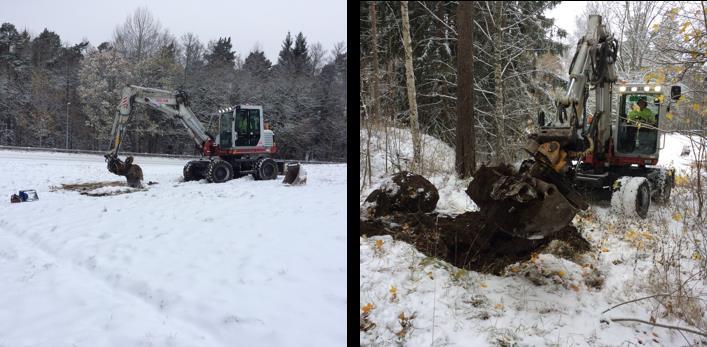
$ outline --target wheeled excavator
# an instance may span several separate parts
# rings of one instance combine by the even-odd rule
[[[284,184],[301,184],[306,182],[306,175],[298,163],[288,164],[270,157],[277,152],[273,131],[267,128],[264,122],[262,106],[236,105],[221,109],[216,114],[218,118],[218,133],[215,137],[207,131],[191,109],[188,94],[183,91],[173,91],[129,85],[122,89],[122,94],[111,132],[111,149],[105,156],[109,172],[127,177],[128,186],[139,187],[143,178],[141,168],[133,163],[133,157],[129,156],[124,162],[118,158],[118,153],[135,104],[142,104],[160,112],[171,119],[180,121],[201,152],[202,158],[187,162],[183,170],[184,181],[205,179],[213,183],[222,183],[237,177],[250,174],[257,180],[269,180],[276,179],[278,174],[285,173]]]
[[[659,130],[660,121],[670,109],[671,102],[680,98],[680,86],[671,86],[669,96],[666,86],[649,83],[629,83],[618,80],[614,66],[618,50],[618,42],[602,23],[602,16],[590,14],[586,33],[579,41],[569,71],[569,86],[566,93],[556,100],[556,115],[552,121],[546,122],[544,111],[538,114],[539,132],[529,135],[525,151],[533,158],[523,161],[516,173],[510,166],[493,168],[482,166],[474,175],[468,193],[489,219],[501,230],[513,236],[529,239],[539,239],[551,236],[569,224],[577,212],[588,208],[587,194],[596,193],[601,198],[609,198],[614,209],[618,212],[643,218],[647,216],[651,201],[667,202],[674,183],[674,170],[656,166],[662,143]],[[650,110],[644,112],[655,116],[653,122],[637,122],[628,115],[638,109],[638,104]],[[587,101],[591,90],[595,93],[595,106],[593,112],[587,112]]]

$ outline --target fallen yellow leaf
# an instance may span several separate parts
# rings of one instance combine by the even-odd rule
[[[675,177],[675,184],[678,186],[683,186],[687,184],[688,183],[687,176],[677,175]]]
[[[600,250],[603,252],[608,252],[609,251],[608,248],[605,247]]]
[[[369,303],[362,307],[362,310],[364,314],[368,314],[375,306],[371,303]]]
[[[565,276],[565,272],[561,270],[557,272],[557,275],[562,278],[563,277]]]
[[[480,285],[480,287],[485,288],[487,288],[487,284],[485,282],[481,282]]]
[[[389,290],[392,295],[395,295],[397,292],[397,288],[395,286],[391,286]]]
[[[680,221],[682,218],[681,214],[677,211],[672,214],[672,219],[676,221]]]

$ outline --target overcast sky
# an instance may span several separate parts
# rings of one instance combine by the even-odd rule
[[[102,42],[111,40],[114,28],[123,22],[137,7],[146,6],[157,20],[178,38],[186,32],[194,32],[205,45],[210,40],[216,40],[220,36],[230,36],[235,51],[244,59],[257,43],[274,64],[287,31],[293,32],[293,38],[300,30],[307,38],[308,46],[319,41],[328,53],[337,41],[346,41],[346,0],[273,1],[269,0],[243,0],[239,1],[215,0],[111,0],[0,0],[0,22],[11,22],[21,31],[26,28],[35,38],[45,27],[61,36],[62,40],[75,44],[86,38],[96,47]]]
[[[575,19],[582,12],[588,3],[585,1],[562,1],[561,3],[549,11],[545,14],[547,17],[556,19],[554,24],[568,32],[568,37],[572,37],[572,34],[577,31]],[[582,28],[584,31],[586,28]]]

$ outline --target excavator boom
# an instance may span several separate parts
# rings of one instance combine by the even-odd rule
[[[567,226],[578,211],[588,208],[587,202],[572,186],[572,160],[579,160],[591,152],[600,157],[604,154],[610,135],[611,83],[617,79],[613,64],[616,58],[617,42],[601,22],[601,16],[590,15],[586,34],[579,40],[569,73],[569,86],[566,94],[556,99],[557,115],[551,123],[545,125],[543,117],[539,117],[540,132],[530,135],[525,150],[533,157],[523,162],[518,171],[509,166],[483,167],[476,172],[468,190],[469,195],[481,209],[482,213],[500,229],[513,236],[530,239],[536,239],[548,237]],[[590,127],[585,127],[586,119],[585,106],[590,88],[596,91],[596,108]]]

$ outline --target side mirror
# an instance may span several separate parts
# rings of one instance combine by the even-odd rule
[[[677,100],[680,98],[681,94],[681,87],[676,85],[671,87],[671,99],[673,100]]]
[[[540,127],[546,126],[545,125],[545,114],[542,110],[538,112],[538,123]]]

